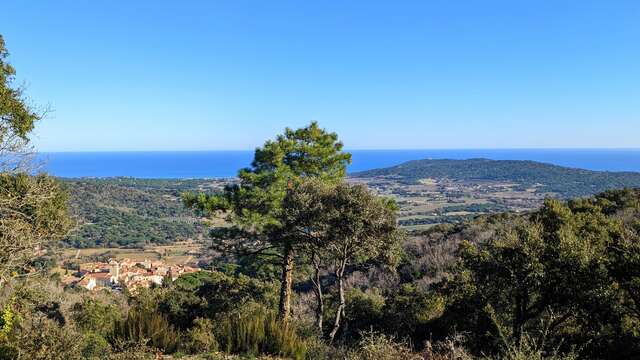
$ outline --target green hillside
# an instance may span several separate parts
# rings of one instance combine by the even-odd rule
[[[610,189],[630,187],[640,187],[640,173],[628,172],[604,172],[564,167],[532,161],[475,159],[463,160],[436,160],[426,159],[406,162],[392,167],[365,171],[352,174],[353,177],[374,177],[379,176],[394,177],[403,182],[414,183],[425,178],[458,180],[465,181],[493,181],[514,182],[526,187],[537,186],[537,191],[544,192],[553,192],[564,198],[592,195]]]
[[[64,179],[70,198],[70,209],[78,225],[65,241],[69,245],[76,247],[113,246],[139,247],[148,244],[167,244],[179,240],[198,238],[207,232],[190,210],[183,207],[180,196],[183,191],[196,190],[212,190],[221,185],[216,180],[171,180],[120,178],[108,178],[106,179]]]

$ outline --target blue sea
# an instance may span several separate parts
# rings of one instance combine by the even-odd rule
[[[61,177],[114,177],[119,176],[143,178],[218,178],[235,176],[240,168],[249,166],[253,156],[253,151],[185,151],[183,152],[61,152],[39,153],[39,159],[43,162],[45,170],[53,175]],[[631,171],[640,172],[640,149],[485,149],[473,150],[469,149],[459,150],[352,150],[353,160],[348,172],[353,172],[396,165],[405,161],[421,159],[456,159],[485,158],[499,160],[530,160],[570,167],[606,171]]]

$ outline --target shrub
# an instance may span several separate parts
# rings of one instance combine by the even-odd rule
[[[113,344],[118,341],[127,341],[151,346],[168,353],[175,352],[179,339],[179,334],[162,314],[146,309],[142,309],[135,307],[129,311],[126,318],[115,323],[114,330],[110,340]]]
[[[115,324],[122,316],[120,310],[117,306],[110,304],[105,304],[98,300],[86,297],[81,303],[76,303],[73,307],[74,320],[75,320],[80,329],[96,333],[103,336],[107,336],[113,332]]]
[[[317,338],[311,338],[307,340],[307,359],[312,360],[326,360],[343,359],[347,359],[348,349],[347,347],[339,347],[333,346],[322,340],[316,337]]]
[[[254,355],[263,354],[268,354],[288,357],[298,359],[304,359],[306,352],[306,343],[297,334],[293,324],[285,325],[277,319],[274,313],[258,305],[249,305],[244,308],[224,316],[221,320],[218,332],[218,340],[222,349],[231,353],[242,353]]]
[[[473,356],[469,354],[466,348],[464,347],[465,337],[456,333],[441,341],[437,342],[432,346],[430,341],[427,341],[424,353],[424,358],[431,360],[472,360]]]
[[[83,358],[88,359],[95,359],[104,358],[111,353],[111,346],[105,338],[99,334],[92,332],[86,332],[83,337],[83,340],[81,348],[81,353]]]
[[[110,360],[149,360],[158,358],[158,353],[156,350],[145,345],[137,342],[126,341],[120,340],[116,340],[114,347],[114,353],[107,358]]]
[[[273,294],[272,289],[265,284],[243,275],[231,276],[218,272],[199,272],[180,276],[171,286],[158,304],[158,308],[167,315],[172,324],[183,330],[191,327],[194,319],[203,317],[212,318],[217,314],[233,311],[252,301],[263,303],[275,302],[271,298]],[[157,295],[152,298],[157,301]]]
[[[347,300],[346,317],[349,331],[353,332],[357,335],[359,332],[370,330],[374,328],[378,330],[383,321],[383,311],[385,304],[385,300],[383,296],[374,291],[366,292],[356,288],[351,290],[347,294]]]
[[[194,325],[187,333],[184,346],[186,351],[190,353],[205,353],[218,350],[218,343],[215,337],[213,322],[209,319],[203,318],[199,318],[194,321]]]
[[[548,335],[547,330],[544,330],[543,335],[540,339],[537,340],[532,336],[527,333],[523,334],[522,339],[518,345],[516,343],[503,337],[504,345],[502,353],[494,359],[505,360],[576,360],[578,357],[574,350],[567,353],[561,353],[558,348],[549,347],[545,342],[546,336]]]
[[[420,360],[424,359],[420,355],[413,353],[408,345],[402,342],[397,342],[394,338],[375,332],[364,333],[356,351],[351,352],[346,359],[353,360]]]
[[[41,317],[30,319],[17,327],[11,335],[4,340],[0,346],[0,359],[21,359],[38,360],[61,359],[70,360],[81,359],[79,335],[67,326],[60,326],[54,321]]]

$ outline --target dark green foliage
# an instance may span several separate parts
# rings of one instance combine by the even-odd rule
[[[13,360],[17,359],[40,360],[59,359],[78,360],[82,358],[81,353],[81,342],[78,338],[78,334],[73,331],[70,327],[62,327],[55,323],[45,319],[39,319],[27,329],[22,329],[14,335],[14,337],[10,343],[0,344],[0,359]]]
[[[94,333],[104,337],[109,336],[114,330],[115,324],[122,319],[121,309],[113,304],[106,304],[96,299],[89,297],[85,297],[82,302],[76,303],[73,308],[74,319],[77,325],[84,331]]]
[[[422,290],[412,284],[404,284],[398,289],[388,295],[384,308],[383,321],[384,328],[387,333],[393,334],[403,339],[410,339],[415,345],[423,343],[426,337],[430,337],[437,334],[441,331],[437,324],[433,324],[434,320],[439,318],[444,310],[444,300],[436,294]]]
[[[4,37],[0,34],[0,144],[2,144],[2,155],[6,151],[12,152],[20,149],[22,144],[20,140],[27,141],[29,133],[33,130],[35,124],[42,116],[30,108],[23,94],[23,89],[14,85],[16,71],[8,61],[9,52],[5,47]],[[0,161],[6,161],[6,158]]]
[[[112,350],[111,346],[106,338],[101,335],[88,331],[83,333],[81,349],[81,354],[83,358],[88,359],[103,359],[110,355]]]
[[[216,335],[221,348],[227,352],[253,355],[264,354],[276,355],[294,359],[305,359],[307,348],[305,341],[298,336],[293,325],[284,323],[277,319],[277,314],[258,305],[250,304],[240,309],[229,313],[222,317],[218,325]]]
[[[339,304],[334,317],[332,329],[327,336],[332,342],[341,326],[341,321],[345,317],[346,299],[344,283],[347,267],[361,265],[369,262],[394,266],[398,258],[400,241],[403,235],[397,226],[397,208],[394,200],[376,196],[363,185],[340,182],[332,184],[315,179],[310,179],[293,186],[282,203],[283,236],[295,238],[298,245],[312,260],[315,274],[313,280],[317,305],[316,312],[316,324],[319,333],[323,332],[323,311],[322,298],[323,288],[319,275],[322,269],[328,269],[336,279],[338,291],[337,300]]]
[[[193,326],[187,331],[186,338],[183,343],[182,348],[186,351],[193,354],[207,353],[218,350],[219,345],[215,337],[215,324],[210,319],[196,318],[193,322]]]
[[[212,186],[218,182],[203,180],[152,180],[121,178],[107,179],[65,179],[64,182],[70,194],[70,210],[77,219],[80,226],[65,239],[66,243],[75,247],[116,246],[142,246],[150,244],[167,244],[184,239],[196,239],[206,235],[206,231],[198,219],[188,210],[184,208],[180,199],[180,192]]]
[[[396,177],[404,181],[411,183],[427,178],[444,178],[468,181],[499,181],[514,182],[526,187],[538,186],[536,191],[556,193],[563,198],[592,195],[606,190],[640,186],[640,173],[624,172],[601,172],[570,168],[531,161],[505,160],[470,159],[468,160],[414,160],[393,167],[360,172],[352,175],[358,177],[385,176]]]
[[[180,335],[168,321],[164,315],[144,307],[132,307],[124,319],[116,322],[110,340],[114,344],[118,342],[132,342],[147,345],[161,350],[170,353],[176,350],[180,339]]]
[[[436,218],[415,218],[403,219],[399,221],[399,225],[404,226],[422,225],[433,224],[453,224],[473,220],[477,215],[470,214],[472,215],[450,215],[440,216]]]
[[[395,274],[375,261],[365,261],[372,249],[365,250],[345,272],[345,316],[337,337],[341,347],[320,342],[313,322],[313,303],[306,309],[297,303],[295,316],[285,323],[277,319],[276,292],[272,283],[239,274],[231,265],[228,272],[202,272],[184,275],[165,288],[142,289],[126,299],[119,294],[86,294],[81,298],[73,291],[53,294],[50,287],[36,285],[12,292],[13,299],[6,300],[0,319],[0,349],[9,358],[48,358],[53,353],[69,358],[150,358],[156,352],[178,356],[187,352],[195,356],[217,351],[252,357],[268,355],[286,358],[417,359],[424,353],[434,359],[469,359],[485,355],[497,359],[584,359],[635,358],[640,352],[640,249],[640,191],[629,190],[608,191],[595,197],[569,201],[547,200],[540,210],[527,214],[504,214],[483,216],[465,224],[441,225],[414,235],[404,243],[404,252]],[[334,316],[340,308],[338,281],[329,268],[322,273],[325,290],[325,316]],[[323,211],[332,220],[331,207],[359,209],[344,198]],[[334,235],[354,234],[328,224]],[[353,223],[353,214],[344,212],[341,224]],[[312,291],[306,284],[298,284],[296,292]],[[356,277],[356,272],[371,271],[369,277]],[[65,296],[74,298],[74,303],[64,303]],[[283,203],[283,209],[289,208],[291,197]]]
[[[223,193],[211,195],[188,193],[184,193],[184,202],[189,206],[205,214],[214,214],[219,210],[230,211],[233,215],[232,219],[240,230],[247,226],[260,227],[278,225],[281,205],[289,189],[303,178],[318,178],[324,181],[334,181],[342,179],[346,174],[346,165],[350,164],[351,154],[342,152],[342,144],[338,140],[337,134],[327,132],[319,127],[317,123],[313,122],[308,126],[297,130],[285,129],[285,133],[272,140],[266,141],[263,147],[256,149],[251,168],[241,169],[238,174],[241,183],[228,186]]]
[[[638,215],[638,192],[628,190],[606,193],[594,198],[577,200],[565,204],[554,200],[547,200],[542,209],[528,216],[516,217],[502,223],[493,237],[479,244],[463,242],[459,251],[459,266],[452,279],[444,283],[444,289],[449,303],[445,317],[460,330],[472,332],[472,348],[484,351],[497,351],[512,344],[517,347],[521,345],[525,336],[544,337],[548,351],[559,345],[568,351],[572,345],[580,348],[589,357],[600,358],[614,355],[619,358],[626,358],[639,352],[637,333],[640,320],[637,304],[637,278],[638,237],[634,230],[625,225]]]
[[[298,184],[306,179],[312,178],[328,183],[336,183],[346,176],[346,166],[351,162],[351,155],[342,151],[343,145],[338,139],[337,134],[328,132],[320,127],[315,121],[308,126],[294,130],[288,128],[274,140],[267,140],[262,147],[256,149],[253,161],[250,168],[241,169],[238,174],[239,183],[227,186],[222,193],[211,194],[187,192],[183,197],[185,205],[204,215],[213,216],[224,214],[231,227],[222,227],[211,231],[216,247],[223,252],[243,256],[261,256],[273,259],[281,268],[281,284],[279,308],[279,316],[283,319],[289,319],[294,269],[299,242],[305,240],[298,236],[292,236],[292,232],[285,224],[282,204],[289,192]]]
[[[382,329],[384,318],[385,297],[375,291],[364,292],[359,289],[353,289],[347,293],[346,300],[345,321],[348,325],[348,329],[352,333],[350,337],[355,338],[363,331],[374,330],[379,331]]]
[[[217,272],[200,272],[181,276],[174,282],[163,296],[158,306],[160,310],[167,315],[171,323],[182,329],[190,328],[195,318],[204,318],[215,319],[221,314],[227,313],[235,310],[247,303],[255,301],[273,305],[275,301],[275,292],[273,288],[258,281],[242,275],[236,276],[230,276]]]

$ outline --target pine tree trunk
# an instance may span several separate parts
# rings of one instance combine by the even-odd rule
[[[279,319],[287,323],[289,321],[291,310],[291,302],[292,288],[294,264],[294,254],[293,249],[289,246],[285,246],[284,256],[282,264],[282,271],[280,295],[279,306]]]

